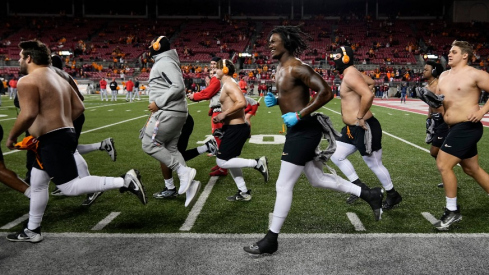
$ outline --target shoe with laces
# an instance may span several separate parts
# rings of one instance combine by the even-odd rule
[[[216,143],[215,139],[211,138],[210,140],[205,143],[205,144],[207,147],[207,152],[214,155],[217,155],[218,147],[217,143]]]
[[[14,242],[26,242],[37,243],[42,241],[43,240],[43,236],[41,234],[41,227],[39,227],[33,230],[31,230],[26,227],[23,230],[17,233],[7,235],[7,240]]]
[[[375,220],[378,221],[380,220],[383,212],[382,210],[383,190],[379,187],[378,187],[370,189],[366,190],[367,189],[362,189],[360,197],[368,203],[372,209],[374,214]]]
[[[136,195],[138,198],[144,205],[147,204],[147,200],[143,185],[142,184],[140,180],[141,178],[139,171],[138,171],[134,169],[130,169],[124,176],[124,186],[120,188],[120,192],[123,193],[127,191],[128,191]]]
[[[217,165],[215,165],[215,166],[211,168],[211,172],[213,172],[221,168]]]
[[[177,173],[180,180],[180,186],[178,192],[179,195],[186,193],[186,192],[190,186],[190,184],[194,179],[196,175],[196,171],[194,168],[186,167],[184,172],[180,174],[181,173]]]
[[[169,190],[166,186],[161,192],[155,193],[153,195],[154,198],[159,199],[163,199],[176,197],[178,194],[176,188],[170,189]]]
[[[201,182],[199,181],[193,180],[190,186],[186,192],[186,196],[185,207],[187,207],[193,204],[197,198],[198,197],[197,194],[199,191],[201,187]]]
[[[64,195],[60,189],[56,187],[51,193],[52,196],[64,196]]]
[[[386,200],[383,202],[382,207],[383,210],[390,210],[397,206],[402,202],[402,198],[400,194],[396,191],[395,191],[392,193],[387,192]]]
[[[263,156],[258,159],[256,159],[257,163],[257,167],[253,167],[260,172],[263,175],[265,182],[268,182],[269,180],[268,159],[264,156]]]
[[[446,208],[444,209],[444,213],[439,221],[434,224],[435,228],[439,230],[444,231],[448,230],[451,225],[462,220],[462,216],[460,213],[460,208],[457,204],[457,210],[453,211],[450,210]]]
[[[243,192],[239,190],[238,190],[236,194],[232,196],[230,196],[226,198],[228,201],[250,201],[252,197],[251,194],[251,190],[246,191],[248,192]]]
[[[228,171],[227,169],[219,168],[218,169],[208,174],[211,176],[226,176],[228,175]]]
[[[276,237],[272,237],[273,234],[276,235],[270,231],[269,231],[265,237],[261,240],[247,247],[242,248],[245,250],[245,251],[253,256],[256,256],[264,254],[272,254],[278,250],[278,243]]]
[[[99,196],[103,194],[103,192],[94,192],[96,193],[88,194],[87,193],[87,198],[83,201],[81,205],[84,206],[90,206]]]
[[[116,151],[114,144],[114,142],[112,138],[107,138],[101,142],[101,146],[100,146],[99,150],[106,151],[114,162],[116,161],[117,154]]]

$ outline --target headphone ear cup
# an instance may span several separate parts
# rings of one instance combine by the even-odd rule
[[[437,76],[437,71],[435,66],[432,70],[432,76],[436,78]]]
[[[229,73],[229,69],[227,67],[223,67],[222,70],[223,73],[227,75]]]
[[[350,59],[349,56],[345,55],[342,57],[343,64],[344,63],[345,64],[349,63]]]
[[[159,38],[152,46],[155,51],[157,51],[161,48],[161,44],[159,42]]]

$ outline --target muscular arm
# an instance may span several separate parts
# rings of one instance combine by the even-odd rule
[[[73,121],[79,117],[84,111],[85,110],[84,105],[81,98],[80,98],[76,92],[76,90],[72,91],[74,92],[71,96],[72,115],[72,119]]]
[[[30,83],[30,78],[29,80],[23,79],[25,81],[19,81],[18,86],[18,97],[21,111],[16,120],[14,125],[9,134],[6,145],[9,149],[14,149],[14,145],[18,137],[28,129],[32,124],[35,120],[38,114],[39,114],[40,96],[37,86],[33,83]]]
[[[300,115],[303,117],[312,113],[317,110],[328,102],[333,98],[333,93],[331,89],[320,75],[315,72],[310,66],[304,65],[294,66],[291,71],[291,75],[296,79],[298,79],[308,87],[314,91],[317,91],[317,95],[308,103],[306,107],[300,110]]]
[[[363,74],[351,73],[348,77],[344,77],[343,82],[344,80],[349,89],[356,93],[360,96],[360,104],[359,109],[357,114],[357,118],[363,118],[369,110],[373,102],[374,96],[368,85],[369,83],[365,81],[366,79]],[[374,81],[370,78],[371,82]]]
[[[489,75],[487,72],[480,70],[478,70],[476,74],[476,84],[478,87],[480,89],[484,91],[489,92]],[[488,112],[489,112],[489,101],[487,101],[481,108],[482,116]]]
[[[373,79],[370,77],[362,73],[362,77],[367,84],[370,91],[373,92],[374,87],[375,83]]]

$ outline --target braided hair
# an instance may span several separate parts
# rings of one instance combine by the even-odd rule
[[[271,35],[275,34],[279,34],[281,38],[284,43],[284,47],[291,53],[295,56],[299,55],[305,50],[306,50],[308,46],[306,40],[310,36],[300,30],[300,26],[278,26],[273,29],[268,36],[268,41]]]

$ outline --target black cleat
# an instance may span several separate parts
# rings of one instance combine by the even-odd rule
[[[90,206],[99,196],[103,194],[103,192],[94,192],[96,193],[88,194],[87,193],[87,198],[83,201],[81,205],[84,206]]]
[[[33,230],[29,230],[26,226],[23,230],[17,233],[7,235],[7,240],[14,242],[26,242],[37,243],[42,241],[43,240],[43,236],[41,234],[41,227],[39,227]]]
[[[267,238],[268,234],[263,239],[247,247],[242,248],[246,251],[246,252],[254,256],[258,255],[267,254],[272,254],[278,250],[278,242],[269,238]]]
[[[433,225],[437,228],[436,229],[444,231],[448,230],[451,225],[462,220],[462,216],[460,213],[460,208],[457,204],[457,210],[453,211],[449,210],[446,207],[444,213],[439,221]]]
[[[268,160],[267,157],[263,156],[258,159],[256,159],[257,162],[257,166],[254,168],[257,170],[263,175],[265,182],[268,182],[269,180]]]
[[[124,186],[120,188],[120,192],[123,193],[127,191],[131,192],[132,193],[137,196],[140,201],[145,205],[147,202],[145,191],[143,186],[141,182],[141,177],[139,171],[132,169],[131,168],[124,176]]]
[[[382,207],[383,210],[390,210],[401,203],[402,199],[401,195],[396,191],[395,191],[391,194],[387,193],[386,200],[383,202]]]
[[[376,187],[368,190],[362,189],[361,198],[365,200],[370,206],[372,209],[374,213],[375,220],[378,221],[380,220],[383,212],[382,209],[383,191],[380,187]]]

